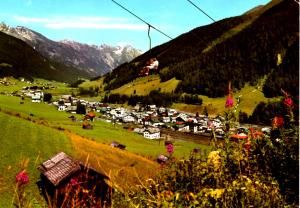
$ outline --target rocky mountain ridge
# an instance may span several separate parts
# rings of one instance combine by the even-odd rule
[[[99,46],[80,43],[73,41],[69,40],[55,41],[51,40],[39,33],[22,26],[10,27],[2,23],[0,26],[0,31],[17,38],[22,40],[28,44],[34,49],[40,53],[45,57],[65,65],[76,68],[80,71],[87,73],[91,77],[100,76],[112,71],[115,68],[121,64],[128,62],[142,53],[140,50],[136,49],[129,45],[123,46],[111,46],[104,44]]]

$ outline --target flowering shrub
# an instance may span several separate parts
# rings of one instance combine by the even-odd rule
[[[136,191],[132,191],[126,194],[122,202],[124,207],[226,207],[293,207],[297,206],[299,198],[299,189],[298,185],[299,177],[299,154],[298,149],[299,143],[298,139],[299,135],[299,130],[294,121],[292,109],[294,105],[292,101],[285,99],[284,103],[288,110],[289,114],[285,117],[278,117],[273,119],[273,128],[270,136],[256,133],[253,129],[249,131],[248,141],[231,142],[227,136],[223,143],[212,143],[212,150],[207,156],[199,154],[200,151],[194,151],[188,159],[180,160],[172,160],[168,161],[160,174],[157,178],[147,180],[144,184],[140,185]],[[230,100],[225,106],[234,107],[226,112],[226,126],[228,130],[235,120],[233,110],[236,108]]]

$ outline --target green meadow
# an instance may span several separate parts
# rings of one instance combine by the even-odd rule
[[[156,140],[149,140],[138,134],[124,129],[121,125],[109,123],[102,121],[97,121],[91,122],[95,129],[89,130],[82,129],[82,124],[80,120],[83,116],[76,115],[78,122],[73,122],[68,118],[71,114],[57,111],[54,106],[42,103],[32,103],[29,99],[25,99],[24,104],[20,104],[21,99],[17,97],[7,96],[0,95],[0,108],[4,111],[19,113],[24,118],[29,118],[38,122],[42,122],[47,125],[53,127],[66,129],[79,135],[93,140],[99,143],[109,144],[113,141],[117,141],[125,145],[127,150],[148,157],[155,157],[159,154],[165,152],[165,148],[163,143]],[[175,145],[176,150],[175,152],[175,156],[182,157],[187,157],[193,148],[198,147],[207,148],[193,142],[179,141]],[[33,117],[29,115],[33,113]]]
[[[36,183],[39,179],[39,171],[36,169],[39,164],[53,155],[61,151],[65,152],[72,155],[72,147],[71,143],[65,134],[47,127],[35,124],[29,121],[2,113],[0,111],[0,123],[1,127],[0,136],[0,144],[1,142],[0,154],[0,207],[13,207],[13,200],[15,188],[15,178],[16,174],[26,168],[31,182],[26,187],[25,192],[30,199],[29,203],[33,206],[35,204],[43,205],[44,201],[40,194]]]
[[[82,160],[90,154],[91,163],[96,167],[101,162],[101,167],[108,171],[112,171],[112,176],[116,182],[125,188],[137,183],[134,179],[133,175],[139,174],[142,178],[149,177],[154,174],[157,166],[154,161],[158,154],[166,153],[163,141],[151,140],[146,139],[142,136],[124,129],[121,125],[108,123],[100,120],[92,122],[94,130],[86,130],[82,129],[81,115],[75,115],[79,121],[73,122],[68,118],[71,114],[57,111],[54,106],[43,103],[32,103],[30,99],[23,100],[19,97],[0,95],[0,123],[1,127],[0,136],[0,207],[13,207],[15,195],[15,177],[17,173],[26,168],[29,175],[30,181],[25,190],[27,202],[29,207],[39,207],[45,205],[45,200],[41,197],[38,187],[36,183],[39,179],[39,171],[36,169],[39,164],[60,151],[63,151]],[[207,146],[196,144],[192,142],[176,141],[174,145],[174,156],[179,157],[188,157],[192,149],[196,147],[207,149]],[[127,146],[125,151],[116,150],[111,149],[109,145],[113,141],[117,141]],[[118,174],[120,169],[125,170],[125,176],[120,177]],[[67,131],[59,131],[58,128]],[[25,103],[20,104],[21,101]],[[133,163],[135,166],[131,167]]]

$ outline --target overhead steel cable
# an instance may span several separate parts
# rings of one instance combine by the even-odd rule
[[[143,22],[148,25],[148,29],[149,31],[151,27],[152,28],[158,32],[162,34],[172,40],[173,38],[168,35],[152,25],[135,14],[120,4],[114,0],[111,1],[113,2],[123,9],[125,10],[137,18]]]
[[[203,10],[190,0],[186,0],[195,7],[209,18],[214,22],[216,22],[214,19]]]

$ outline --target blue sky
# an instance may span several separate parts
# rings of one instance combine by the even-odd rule
[[[12,26],[24,26],[36,31],[55,41],[67,39],[89,44],[101,45],[99,44],[120,45],[129,44],[144,51],[149,50],[149,40],[147,34],[148,29],[147,25],[124,10],[116,5],[110,0],[0,0],[0,21]],[[143,19],[173,38],[178,36],[200,26],[212,23],[210,19],[200,12],[186,0],[115,0],[130,10]],[[191,0],[216,20],[220,20],[225,18],[239,15],[256,6],[268,3],[268,0]],[[154,30],[151,30],[152,47],[171,40]]]

